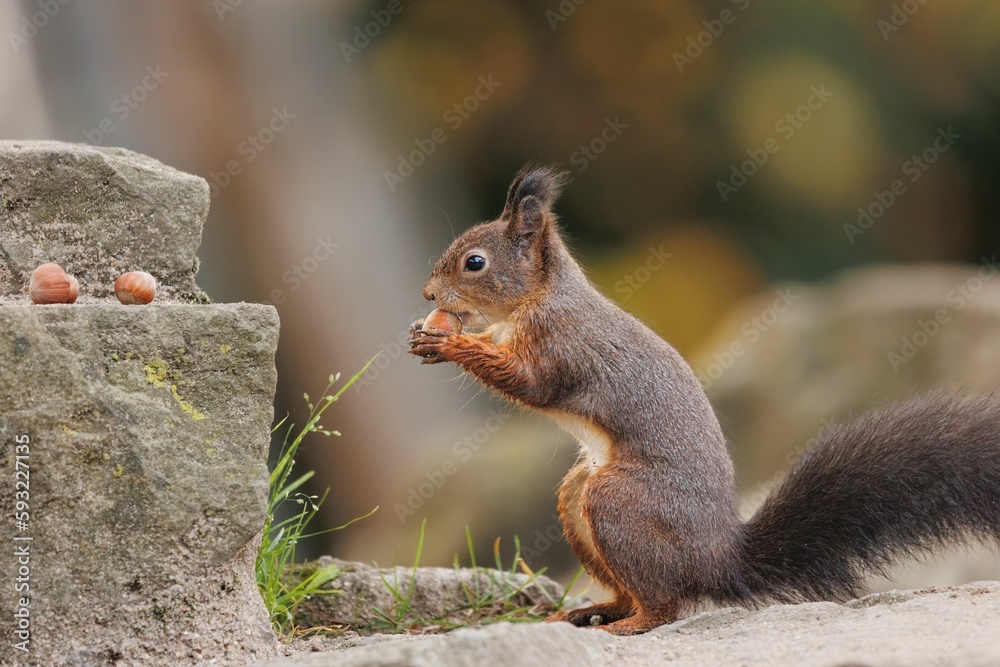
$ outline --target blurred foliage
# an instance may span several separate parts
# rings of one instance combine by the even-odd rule
[[[817,279],[853,264],[878,260],[975,260],[998,245],[1000,130],[994,121],[1000,109],[1000,6],[990,0],[881,2],[819,2],[724,0],[713,2],[549,2],[481,3],[407,3],[365,61],[373,111],[383,124],[387,145],[403,154],[442,122],[442,113],[471,93],[478,76],[492,74],[503,85],[458,128],[416,178],[425,184],[458,177],[474,192],[480,218],[496,215],[509,177],[525,160],[553,161],[572,171],[573,181],[559,207],[567,231],[611,297],[616,279],[644,263],[650,239],[667,244],[674,257],[653,279],[652,287],[624,304],[685,348],[695,342],[730,304],[768,279]],[[932,145],[939,129],[950,127],[960,136],[862,236],[851,242],[843,228],[896,179],[908,159]],[[771,136],[779,148],[724,202],[718,184]],[[582,159],[580,150],[598,137],[609,118],[628,125],[593,161]],[[805,121],[777,129],[781,120],[804,105],[814,88],[832,93]],[[358,4],[358,21],[381,3]]]

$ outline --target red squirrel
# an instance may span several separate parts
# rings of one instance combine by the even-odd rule
[[[485,328],[478,333],[413,323],[409,351],[427,363],[453,362],[513,403],[548,415],[580,441],[583,456],[558,488],[558,508],[567,540],[591,576],[614,593],[613,601],[553,615],[550,620],[597,627],[621,635],[638,634],[672,621],[701,600],[748,605],[846,598],[860,591],[865,573],[883,572],[891,558],[969,537],[1000,538],[1000,400],[995,396],[928,396],[890,407],[829,430],[746,524],[739,519],[733,467],[719,422],[693,370],[669,344],[594,288],[563,242],[552,208],[562,186],[562,175],[548,168],[526,167],[514,178],[500,218],[467,229],[443,254],[423,288],[423,296],[468,326]]]

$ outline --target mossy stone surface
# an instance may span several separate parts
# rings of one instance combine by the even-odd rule
[[[210,201],[207,181],[169,167],[152,158],[123,149],[47,141],[0,141],[0,299],[27,299],[24,289],[33,270],[45,262],[56,262],[80,282],[80,302],[114,296],[114,281],[124,272],[140,270],[152,274],[158,281],[157,301],[208,302],[207,296],[196,286],[197,252]]]
[[[10,517],[15,507],[15,438],[28,436],[30,483],[28,528],[20,532],[8,519],[7,544],[0,552],[0,573],[18,572],[12,536],[30,536],[31,654],[13,653],[14,618],[6,611],[0,618],[0,664],[75,665],[122,664],[235,664],[276,654],[277,645],[255,583],[254,562],[265,518],[268,474],[266,464],[276,379],[274,360],[279,324],[273,307],[250,304],[201,305],[164,304],[135,307],[104,303],[48,306],[0,305],[0,438],[0,505]],[[0,588],[0,608],[13,610],[20,594],[7,584]]]

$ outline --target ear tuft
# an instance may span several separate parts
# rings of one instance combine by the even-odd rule
[[[532,197],[537,200],[544,211],[550,211],[559,195],[566,180],[566,173],[550,167],[529,165],[520,170],[509,188],[503,212],[500,216],[509,220],[514,218],[521,203],[528,197]]]
[[[509,189],[504,209],[501,218],[507,220],[509,233],[517,240],[519,245],[525,245],[543,229],[547,219],[551,217],[551,208],[558,196],[565,180],[565,173],[551,168],[528,165],[518,173]]]

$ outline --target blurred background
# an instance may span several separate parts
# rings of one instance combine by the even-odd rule
[[[380,350],[376,363],[323,420],[343,436],[308,442],[301,466],[317,470],[313,492],[331,491],[320,518],[333,527],[380,506],[374,516],[309,544],[307,551],[391,565],[412,563],[422,522],[427,521],[423,563],[445,565],[464,552],[467,525],[482,562],[498,537],[507,559],[518,534],[527,564],[565,579],[577,568],[555,518],[554,488],[576,458],[576,445],[546,422],[497,402],[449,366],[421,366],[402,346],[408,324],[429,310],[419,292],[435,258],[467,225],[498,215],[509,180],[525,161],[559,163],[573,178],[557,208],[569,241],[599,287],[675,345],[700,374],[732,444],[747,515],[829,422],[852,412],[932,388],[995,387],[1000,373],[1000,285],[992,259],[1000,245],[1000,4],[989,0],[626,2],[567,0],[498,3],[396,0],[268,3],[245,0],[146,3],[25,0],[0,4],[4,43],[0,51],[0,137],[11,139],[53,139],[129,148],[209,180],[213,200],[202,247],[199,283],[216,301],[272,302],[282,318],[276,413],[303,422],[302,392],[317,396],[331,371],[351,375]],[[1000,567],[984,553],[960,554],[926,574],[907,566],[897,573],[902,584],[941,583],[1000,576]]]

